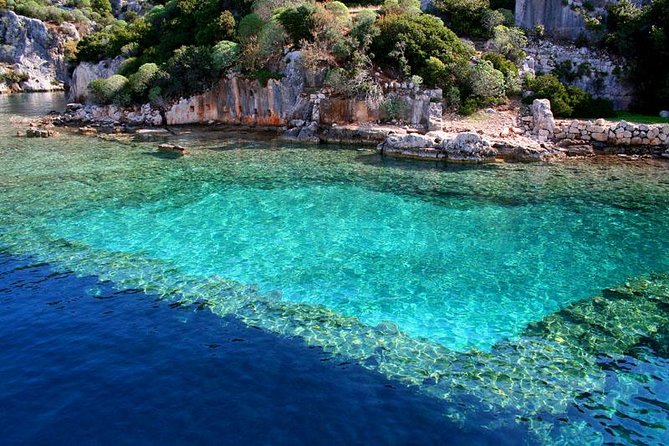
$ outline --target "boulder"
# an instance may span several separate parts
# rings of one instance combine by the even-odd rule
[[[159,152],[167,153],[172,155],[181,156],[185,155],[188,151],[185,147],[175,144],[170,144],[166,143],[164,144],[160,144],[158,147]]]
[[[431,132],[425,135],[417,134],[390,134],[388,136],[383,144],[385,148],[402,150],[403,149],[409,149],[432,148],[436,147],[439,145],[436,140],[438,132]]]
[[[454,161],[479,162],[494,160],[498,153],[496,149],[492,147],[489,142],[476,133],[470,132],[464,132],[456,135],[454,139],[443,141],[441,145],[448,159]]]
[[[26,137],[35,138],[46,138],[50,137],[57,136],[57,132],[49,129],[35,127],[31,127],[26,130]]]

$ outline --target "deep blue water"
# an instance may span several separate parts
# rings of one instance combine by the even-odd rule
[[[223,319],[208,311],[198,311],[197,306],[171,307],[156,297],[132,290],[120,291],[94,277],[78,277],[69,272],[61,272],[27,258],[16,258],[0,252],[0,443],[4,445],[42,444],[61,445],[275,444],[519,444],[531,438],[523,429],[487,431],[474,426],[456,426],[443,415],[456,408],[316,349],[306,347],[299,340],[278,337],[243,325],[231,318]]]

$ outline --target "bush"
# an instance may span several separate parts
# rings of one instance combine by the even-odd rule
[[[238,38],[243,42],[249,39],[250,37],[257,36],[261,29],[264,24],[264,22],[257,13],[251,13],[240,20],[237,33],[238,33]]]
[[[158,66],[154,63],[146,63],[141,66],[136,73],[133,74],[128,77],[128,88],[132,95],[137,98],[143,98],[150,88],[155,78],[158,74],[160,70]]]
[[[508,28],[502,25],[498,25],[493,30],[493,37],[489,42],[489,50],[503,55],[508,59],[517,64],[519,64],[525,59],[526,55],[523,49],[527,44],[527,39],[522,30],[518,28]]]
[[[253,9],[256,14],[264,21],[269,20],[275,13],[278,9],[283,8],[289,7],[296,6],[305,2],[304,0],[253,0]]]
[[[103,16],[112,14],[112,6],[109,0],[92,0],[90,2],[92,10]]]
[[[395,120],[401,120],[407,115],[408,111],[408,107],[405,101],[397,98],[387,98],[381,103],[380,110],[383,117],[383,121],[388,122]]]
[[[597,118],[612,116],[614,112],[612,102],[602,99],[593,99],[591,95],[579,88],[573,86],[567,87],[559,81],[557,77],[551,74],[542,74],[531,80],[526,81],[526,87],[532,91],[532,95],[525,99],[529,102],[536,98],[545,98],[550,100],[553,113],[557,116],[562,117]]]
[[[25,73],[16,71],[9,69],[0,73],[0,83],[11,84],[20,83],[29,80],[29,76]]]
[[[240,45],[234,42],[223,40],[215,45],[212,50],[212,55],[215,65],[218,70],[225,70],[233,66],[238,60],[240,53]]]
[[[519,75],[518,68],[514,63],[510,61],[500,54],[496,53],[485,53],[483,57],[485,60],[490,61],[495,69],[500,71],[504,75],[505,83],[505,90],[507,95],[515,95],[520,93],[522,86],[522,82]]]
[[[417,74],[423,77],[428,84],[437,85],[445,89],[452,85],[465,83],[468,74],[469,58],[474,54],[453,32],[444,26],[441,20],[431,15],[423,14],[404,14],[383,17],[377,22],[380,32],[373,42],[372,51],[381,65],[396,67],[398,62],[388,55],[395,49],[398,42],[405,42],[404,53],[413,74]],[[441,62],[439,69],[442,73],[435,77],[434,66],[427,66],[431,57]]]
[[[355,46],[360,49],[365,50],[370,46],[374,39],[380,32],[378,28],[374,26],[377,19],[377,13],[371,10],[362,10],[356,15],[351,29],[349,34],[353,41]]]
[[[309,4],[303,4],[297,7],[291,7],[283,9],[276,16],[295,46],[299,45],[301,41],[313,42],[314,36],[314,31],[315,25],[313,17],[315,11],[315,7]]]
[[[469,78],[469,85],[474,96],[478,96],[487,102],[503,97],[505,93],[505,79],[503,73],[495,69],[492,63],[486,60],[482,60],[472,66]]]
[[[653,0],[643,8],[636,7],[630,0],[622,0],[608,5],[608,14],[606,23],[607,33],[605,37],[605,41],[611,49],[624,56],[630,65],[629,79],[631,84],[635,86],[637,97],[637,102],[634,107],[636,111],[655,114],[669,103],[669,39],[669,0]]]
[[[421,12],[420,7],[420,0],[386,0],[383,2],[382,13],[386,15],[399,14],[417,14]]]
[[[501,12],[494,10],[486,9],[482,15],[482,26],[488,33],[492,33],[493,29],[498,26],[505,24],[505,16]]]
[[[351,19],[348,7],[343,3],[339,1],[334,1],[325,3],[325,9],[333,14],[341,24],[345,26],[349,26],[351,22]]]
[[[128,80],[126,77],[117,74],[105,79],[98,79],[91,81],[88,87],[92,97],[95,102],[101,104],[108,104],[115,103],[121,105],[127,101],[127,93],[123,91],[127,87]]]
[[[288,37],[282,26],[275,17],[263,26],[258,35],[257,38],[259,54],[267,68],[274,68],[272,67],[283,55],[283,46],[288,42]]]
[[[435,0],[434,5],[444,16],[446,24],[458,34],[474,37],[487,37],[491,34],[484,24],[484,17],[490,13],[490,4],[489,0]]]
[[[219,40],[233,39],[235,35],[236,22],[233,15],[229,10],[225,10],[214,20],[208,23],[197,32],[196,37],[196,42],[201,45],[211,44]]]
[[[213,56],[212,48],[207,46],[183,46],[175,51],[173,55],[166,64],[166,70],[169,77],[161,86],[166,97],[173,98],[184,97],[199,93],[211,88],[220,76],[220,72],[217,68],[217,64]]]

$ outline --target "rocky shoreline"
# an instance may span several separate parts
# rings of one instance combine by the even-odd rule
[[[566,158],[606,155],[657,157],[669,159],[669,125],[650,125],[608,122],[603,120],[591,121],[557,121],[553,118],[548,100],[536,100],[530,108],[531,115],[518,117],[515,121],[519,127],[497,128],[492,132],[474,128],[466,128],[428,131],[424,128],[370,123],[341,125],[293,120],[284,126],[245,124],[227,124],[212,120],[204,124],[195,123],[194,127],[217,131],[244,130],[261,134],[270,139],[284,142],[306,144],[327,144],[373,146],[384,156],[456,163],[523,162],[555,162]],[[75,104],[69,104],[64,113],[50,115],[29,129],[25,136],[56,136],[55,127],[68,128],[86,136],[102,136],[106,134],[133,134],[139,137],[167,136],[183,126],[167,126],[164,113],[147,104],[129,108]]]

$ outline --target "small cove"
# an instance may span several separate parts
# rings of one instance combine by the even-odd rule
[[[176,290],[186,297],[201,282],[225,282],[235,297],[203,289],[194,299],[208,300],[218,315],[248,318],[245,308],[253,306],[257,325],[279,334],[298,335],[314,327],[300,325],[317,313],[323,326],[352,317],[364,327],[376,327],[392,341],[398,331],[427,349],[445,349],[457,355],[473,351],[489,352],[499,343],[521,341],[526,325],[638,275],[669,271],[669,188],[666,164],[644,165],[618,162],[450,167],[384,159],[369,151],[274,146],[241,140],[199,140],[197,136],[184,137],[194,154],[174,161],[150,156],[156,144],[148,142],[124,144],[70,135],[44,141],[13,138],[16,126],[1,128],[6,147],[1,155],[0,242],[6,249],[64,265],[82,274],[94,274],[165,290]],[[320,346],[335,343],[334,332],[315,330],[308,343]],[[289,330],[280,316],[290,309],[300,313]],[[26,108],[4,105],[2,109],[21,114]],[[384,337],[374,332],[374,343]]]

